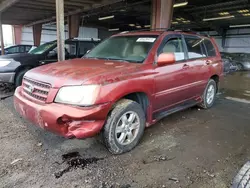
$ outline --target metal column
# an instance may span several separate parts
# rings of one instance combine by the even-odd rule
[[[57,31],[57,41],[58,57],[58,61],[62,61],[65,60],[65,36],[64,15],[64,0],[56,0],[56,13]]]
[[[78,15],[72,15],[68,16],[68,24],[69,38],[73,38],[78,37],[79,33],[80,21],[80,15],[76,14]]]
[[[1,47],[1,54],[4,55],[5,54],[4,45],[4,39],[3,34],[2,23],[2,19],[0,14],[0,33]]]
[[[40,46],[41,40],[42,26],[42,24],[35,24],[37,25],[33,25],[32,30],[33,28],[33,37],[34,45],[36,46]]]
[[[18,25],[14,25],[13,27],[14,43],[19,45],[20,43],[21,45],[22,39],[22,26]]]
[[[152,4],[151,21],[151,27],[152,29],[159,28],[170,28],[171,26],[172,19],[173,13],[173,8],[174,0],[152,0]]]

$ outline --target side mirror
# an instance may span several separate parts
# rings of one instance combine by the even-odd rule
[[[160,54],[157,61],[157,65],[160,66],[166,66],[164,65],[174,64],[176,62],[174,53],[164,53]]]

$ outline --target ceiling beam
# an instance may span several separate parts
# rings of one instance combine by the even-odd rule
[[[19,1],[21,0],[5,0],[1,2],[0,5],[0,13],[4,12],[4,11]]]
[[[70,12],[65,13],[65,17],[72,15],[73,15],[85,12],[86,11],[91,10],[91,6],[86,6],[85,8],[81,8],[73,11],[68,11]],[[54,17],[51,17],[40,20],[32,22],[26,25],[28,27],[32,26],[36,24],[47,23],[55,20],[56,18],[56,16],[52,16]],[[121,0],[114,0],[112,1],[108,1],[108,3],[104,3],[101,5],[95,6],[93,3],[93,7],[92,11],[93,10],[100,8],[101,8],[112,5],[116,3],[120,3],[125,1]]]
[[[226,7],[235,5],[240,4],[248,3],[248,0],[235,0],[233,1],[229,1],[221,3],[216,3],[209,5],[195,7],[191,8],[187,8],[186,10],[191,12],[193,11],[202,10],[202,11],[206,9],[210,9],[220,7]]]

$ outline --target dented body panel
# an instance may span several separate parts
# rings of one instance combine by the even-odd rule
[[[211,58],[209,57],[201,59],[191,60],[186,59],[185,61],[161,67],[156,64],[158,50],[162,43],[164,38],[177,32],[141,32],[137,33],[125,33],[114,36],[133,35],[159,35],[154,43],[143,63],[130,63],[123,61],[119,61],[92,59],[87,58],[70,60],[38,67],[26,73],[24,77],[30,79],[30,83],[40,82],[36,87],[40,88],[45,83],[50,86],[48,94],[45,100],[41,102],[24,92],[25,80],[22,87],[16,89],[14,101],[16,110],[23,116],[42,128],[63,136],[69,138],[85,138],[93,136],[101,131],[109,113],[116,102],[128,95],[136,93],[144,93],[148,102],[146,111],[147,127],[153,124],[158,120],[153,117],[156,114],[170,109],[188,101],[193,100],[199,103],[209,79],[213,76],[222,77],[222,63],[217,46],[216,49],[217,56]],[[87,107],[82,107],[70,105],[60,104],[54,102],[60,88],[67,86],[92,85],[100,85],[94,105]],[[183,69],[187,64],[190,69]],[[183,34],[178,32],[179,36]]]

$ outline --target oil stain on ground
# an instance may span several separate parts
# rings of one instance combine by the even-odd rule
[[[95,163],[100,160],[103,160],[103,158],[94,158],[96,157],[90,158],[84,158],[78,153],[80,152],[73,152],[71,153],[70,153],[62,155],[62,160],[63,162],[58,164],[62,164],[66,163],[67,165],[67,167],[62,170],[58,172],[54,173],[55,178],[57,178],[57,179],[61,177],[66,173],[79,168],[84,169],[87,165]]]

